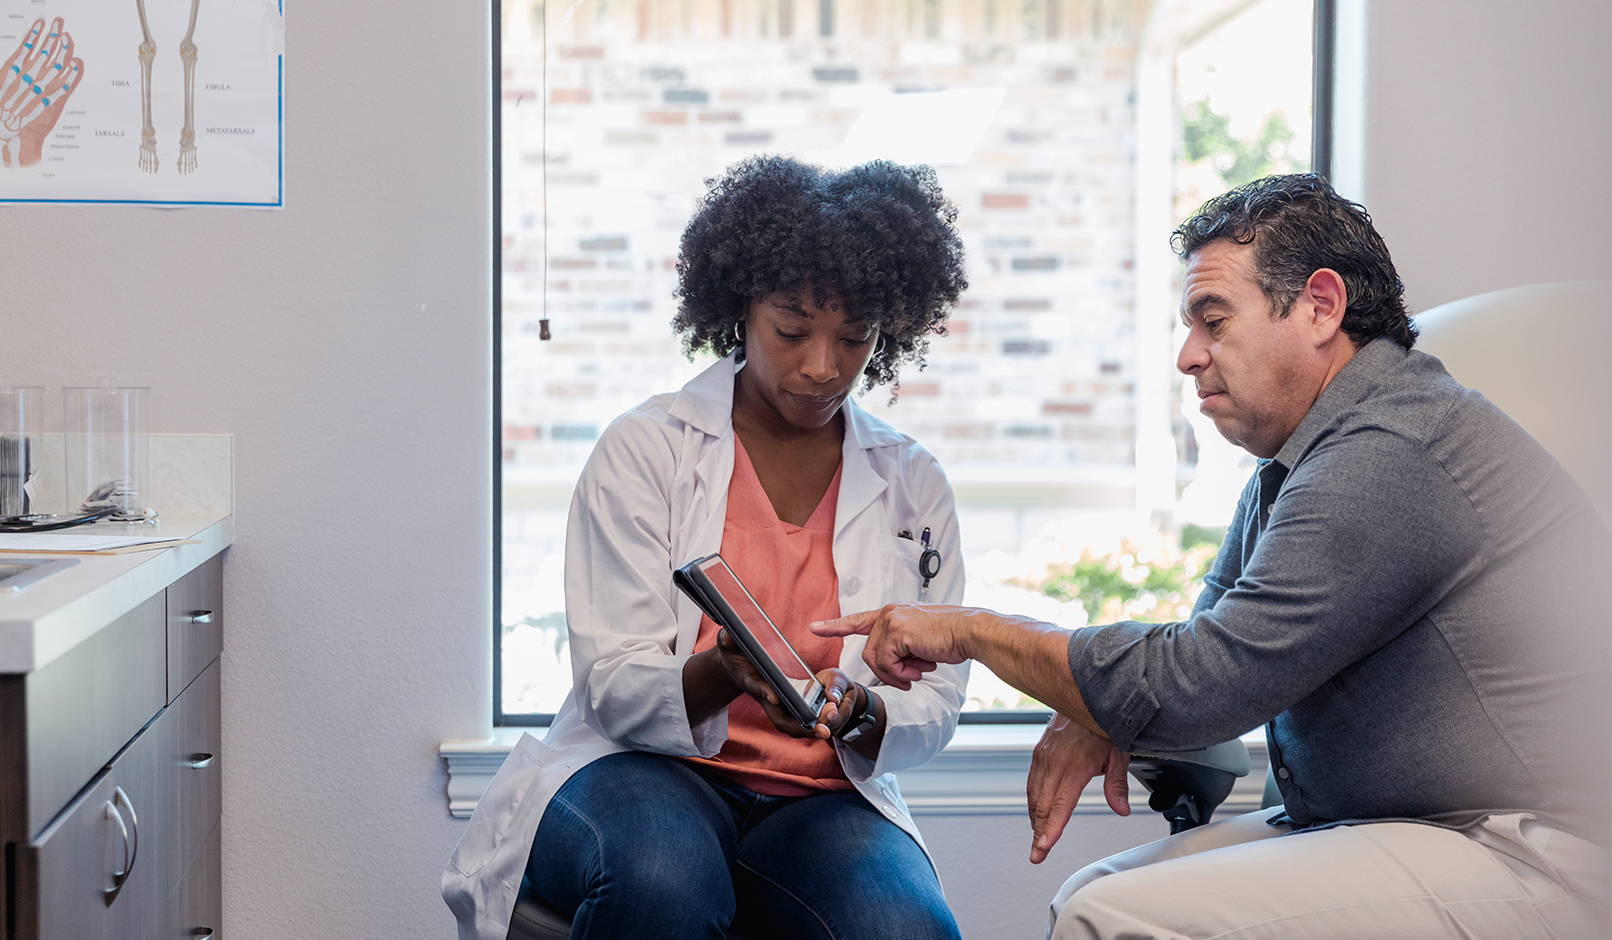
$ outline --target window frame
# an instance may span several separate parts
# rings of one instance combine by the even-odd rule
[[[502,708],[503,431],[502,278],[503,273],[502,152],[502,28],[504,0],[490,0],[491,84],[491,294],[496,323],[492,335],[492,450],[492,618],[492,723],[494,727],[549,727],[555,713],[505,713]],[[1312,27],[1312,172],[1324,178],[1331,177],[1334,149],[1334,88],[1336,69],[1337,0],[1313,0]],[[960,713],[960,724],[1019,725],[1047,723],[1052,713],[1051,709],[1004,709]],[[826,16],[832,17],[832,0],[819,0],[819,32]],[[546,81],[541,106],[546,117],[547,94]]]

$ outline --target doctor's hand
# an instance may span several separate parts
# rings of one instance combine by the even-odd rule
[[[756,701],[777,730],[794,738],[814,738],[826,740],[848,719],[838,714],[836,705],[852,684],[848,677],[837,669],[822,670],[817,677],[828,693],[829,703],[825,705],[815,726],[807,730],[781,703],[778,695],[745,655],[737,642],[725,628],[718,631],[715,650],[729,679],[738,690]]]
[[[1130,815],[1128,776],[1129,754],[1119,751],[1108,739],[1095,734],[1061,714],[1055,714],[1033,752],[1031,768],[1027,780],[1027,798],[1033,833],[1030,859],[1035,865],[1042,862],[1059,839],[1086,784],[1100,772],[1104,777],[1104,794],[1110,808],[1120,816]]]
[[[960,663],[970,658],[965,646],[970,619],[981,612],[972,608],[939,605],[891,604],[879,610],[862,612],[834,620],[813,623],[810,628],[816,635],[841,637],[858,634],[869,636],[863,654],[863,659],[882,681],[895,688],[907,690],[940,663]]]

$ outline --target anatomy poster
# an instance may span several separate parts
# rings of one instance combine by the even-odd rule
[[[0,0],[0,203],[105,203],[187,206],[283,207],[283,0]]]

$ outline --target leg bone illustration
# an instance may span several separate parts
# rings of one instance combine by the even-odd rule
[[[194,100],[194,75],[197,56],[197,46],[192,42],[200,0],[191,0],[189,27],[180,47],[180,54],[183,62],[185,89],[185,122],[181,134],[181,144],[177,170],[182,174],[187,174],[196,170],[197,160],[193,114]]]
[[[156,148],[156,134],[151,113],[151,75],[156,53],[156,45],[151,35],[147,24],[144,0],[135,0],[138,9],[143,38],[139,51],[141,69],[142,125],[139,167],[147,173],[155,173],[158,168],[158,158]]]

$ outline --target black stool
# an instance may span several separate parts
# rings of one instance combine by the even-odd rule
[[[524,880],[512,916],[507,940],[568,940],[571,924],[570,918],[564,916],[540,898]],[[737,934],[728,933],[728,940],[745,940]]]

